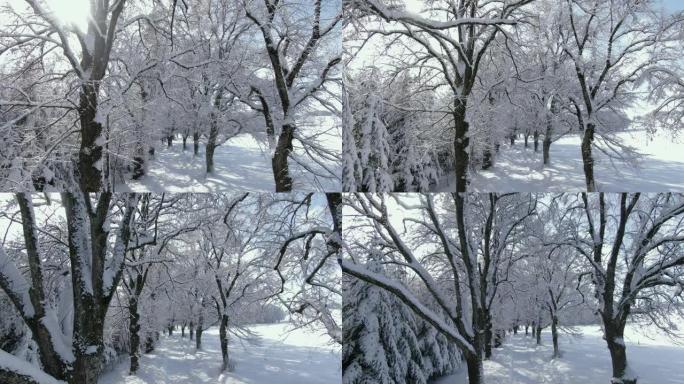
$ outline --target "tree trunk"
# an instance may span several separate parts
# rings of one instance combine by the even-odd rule
[[[210,133],[208,141],[206,147],[205,157],[206,169],[206,173],[214,173],[214,163],[215,141],[216,137],[213,130]]]
[[[217,111],[220,106],[221,102],[222,95],[221,94],[222,90],[218,90],[214,101],[210,119],[210,130],[207,142],[205,154],[206,170],[207,173],[214,173],[214,153],[217,146],[218,134],[219,134],[218,117]]]
[[[129,300],[129,332],[130,354],[130,374],[132,375],[136,374],[139,368],[140,346],[140,323],[139,325],[140,316],[138,312],[138,300],[136,296],[132,296]]]
[[[529,134],[527,133],[525,133],[524,138],[524,147],[527,148],[529,147],[528,138],[529,138]]]
[[[173,135],[170,135],[166,137],[167,145],[168,148],[171,148],[173,144]]]
[[[536,326],[535,334],[536,338],[536,343],[537,345],[541,345],[542,343],[541,338],[541,334],[542,328],[540,325],[540,323],[539,322]]]
[[[505,338],[505,331],[500,329],[497,329],[493,334],[493,347],[495,348],[499,348],[502,346],[504,338]]]
[[[187,134],[183,134],[182,139],[182,150],[185,152],[187,149],[187,140],[188,136]]]
[[[546,127],[544,135],[543,144],[543,165],[548,166],[550,162],[550,147],[552,142],[552,138],[554,130],[553,128],[554,118],[558,112],[558,101],[556,97],[552,96],[551,102],[550,111],[546,113]]]
[[[547,167],[550,163],[550,148],[551,144],[550,135],[545,135],[542,146],[543,154],[543,165]]]
[[[203,331],[201,326],[198,325],[196,328],[195,336],[196,348],[198,350],[202,349],[201,348],[201,339]]]
[[[185,336],[185,330],[186,326],[187,325],[183,324],[181,326],[181,337],[184,338]]]
[[[592,123],[588,123],[584,132],[581,147],[582,158],[586,184],[587,192],[594,192],[596,191],[594,175],[594,159],[592,153],[592,146],[594,137],[595,125]]]
[[[553,358],[559,358],[560,356],[560,352],[558,342],[558,333],[557,329],[558,323],[558,317],[554,314],[552,317],[551,329],[552,333],[553,349]]]
[[[612,375],[611,384],[637,384],[637,378],[632,376],[628,369],[626,350],[623,337],[624,331],[624,325],[614,324],[610,322],[604,321],[604,324],[606,340],[610,353],[612,365]]]
[[[189,327],[189,337],[190,341],[193,341],[194,339],[195,328],[193,322],[190,322]]]
[[[199,138],[200,136],[198,132],[194,132],[193,135],[193,150],[194,156],[198,156],[199,150]]]
[[[94,83],[90,81],[84,81],[81,90],[78,110],[80,125],[81,141],[79,155],[79,173],[81,189],[85,192],[93,192],[100,191],[102,186],[103,146],[105,141],[103,135],[103,128],[101,123],[96,120],[98,100],[98,86]]]
[[[154,333],[148,332],[146,335],[145,340],[144,351],[146,354],[154,351],[155,337],[158,338],[158,333]]]
[[[509,137],[510,142],[510,146],[514,146],[515,142],[516,136],[515,134],[511,134]]]
[[[481,357],[476,354],[468,353],[466,355],[466,361],[468,373],[468,384],[484,384],[484,375],[483,362]]]
[[[485,359],[490,359],[492,355],[492,349],[493,335],[492,328],[491,324],[488,324],[485,329],[485,341],[484,345],[485,351]]]
[[[534,151],[535,153],[538,152],[539,146],[539,132],[536,130],[535,129],[533,136]]]
[[[282,127],[272,159],[272,168],[275,180],[276,192],[287,192],[292,190],[292,179],[289,172],[288,158],[293,148],[292,143],[294,135],[295,127],[294,123],[285,123]]]
[[[74,348],[76,359],[73,365],[73,371],[72,376],[68,382],[75,384],[96,384],[101,370],[102,354],[104,350],[103,343],[103,320],[98,315],[94,316],[85,312],[80,314],[74,313],[74,316],[83,316],[89,320],[82,324],[87,324],[77,333],[75,329],[74,336],[75,340],[81,340],[81,348]],[[95,347],[94,351],[91,349]]]
[[[222,357],[222,371],[224,371],[230,367],[229,361],[228,348],[228,317],[225,313],[221,316],[220,329],[220,341]]]
[[[529,334],[529,325],[526,324],[524,328],[525,328],[525,336],[528,336]]]
[[[456,179],[456,192],[462,193],[466,191],[467,185],[467,174],[469,163],[468,147],[469,143],[468,131],[470,126],[466,120],[466,101],[458,98],[454,102],[454,124],[455,128],[454,145],[454,167]]]
[[[132,178],[133,180],[137,180],[143,177],[145,172],[144,171],[144,163],[145,161],[144,156],[138,155],[137,155],[133,157],[133,173]]]
[[[200,313],[198,323],[196,327],[195,342],[196,340],[196,349],[199,350],[201,349],[201,340],[203,329],[203,322],[204,318],[202,313]]]
[[[483,161],[482,170],[486,170],[492,167],[493,165],[493,155],[490,149],[486,148],[483,152]]]

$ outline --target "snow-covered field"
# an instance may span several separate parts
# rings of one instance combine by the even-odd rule
[[[247,384],[275,383],[290,384],[337,383],[341,382],[341,365],[339,348],[330,345],[328,337],[317,332],[298,330],[290,331],[292,326],[288,323],[267,325],[256,325],[249,328],[260,336],[257,344],[242,343],[233,336],[228,352],[236,366],[234,372],[220,373],[221,359],[218,328],[212,327],[203,334],[203,347],[201,351],[195,351],[194,344],[176,332],[171,336],[163,336],[154,353],[143,355],[141,361],[141,369],[137,376],[128,376],[129,361],[125,359],[99,380],[99,384],[113,384],[117,383],[136,384],[196,383]]]
[[[164,145],[157,147],[154,159],[148,160],[145,176],[138,180],[126,180],[126,183],[117,185],[116,190],[122,192],[128,191],[139,192],[223,192],[231,190],[238,190],[260,192],[271,192],[275,191],[269,148],[249,134],[242,134],[234,137],[215,149],[214,160],[215,171],[210,175],[206,175],[205,154],[206,143],[201,142],[198,155],[194,157],[191,137],[187,143],[187,149],[183,151],[181,138],[176,138],[172,147]],[[320,178],[308,170],[313,170],[321,175],[331,175],[327,171],[339,176],[341,172],[341,165],[326,161],[323,165],[307,160],[305,167],[290,159],[290,171],[294,179],[294,190],[316,190],[336,192],[341,189],[339,178]],[[330,134],[320,133],[323,141],[332,152],[341,146],[338,137]],[[294,152],[300,158],[307,159],[304,150],[296,142]]]
[[[542,168],[541,152],[535,153],[531,144],[527,150],[519,139],[514,146],[503,145],[493,168],[487,171],[479,171],[471,177],[471,190],[480,192],[495,191],[535,192],[544,191],[572,192],[586,190],[580,150],[580,138],[576,135],[567,135],[551,145],[551,166]],[[643,131],[623,133],[619,135],[625,144],[635,147],[643,156],[636,164],[610,159],[595,149],[596,159],[595,170],[598,189],[602,191],[611,192],[637,191],[641,192],[684,191],[684,139],[675,140],[666,133],[651,138]],[[446,183],[437,188],[444,191],[454,190],[453,183]]]
[[[552,360],[551,336],[549,331],[543,331],[543,346],[537,347],[532,335],[525,337],[523,333],[508,336],[503,348],[494,350],[493,359],[484,363],[485,383],[530,384],[577,384],[610,383],[611,365],[609,353],[599,326],[584,326],[578,328],[583,335],[578,337],[566,335],[560,337],[561,358]],[[625,337],[629,364],[639,377],[639,384],[684,384],[684,366],[679,362],[684,361],[684,344],[678,345],[663,334],[648,330],[646,332],[628,324]],[[434,384],[467,384],[467,375],[464,368],[459,374],[438,379]]]
[[[155,157],[148,162],[146,175],[139,180],[128,180],[126,185],[118,185],[116,191],[130,191],[141,192],[145,191],[162,192],[217,192],[229,190],[262,191],[271,191],[275,190],[268,148],[263,146],[249,134],[242,134],[233,138],[216,148],[214,156],[215,171],[210,176],[205,173],[205,143],[201,144],[198,156],[193,155],[192,141],[188,139],[188,146],[186,151],[182,151],[182,143],[179,139],[175,141],[172,147],[161,146],[156,149]]]

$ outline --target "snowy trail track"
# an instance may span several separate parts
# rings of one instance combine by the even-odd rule
[[[142,192],[148,191],[157,192],[218,192],[230,190],[259,191],[271,192],[275,190],[271,166],[270,156],[267,148],[262,148],[258,142],[251,135],[243,134],[231,139],[216,148],[214,156],[215,170],[210,176],[205,173],[205,143],[201,143],[198,156],[193,156],[193,144],[189,139],[186,151],[182,151],[182,141],[176,140],[171,148],[163,146],[157,148],[155,158],[148,161],[146,175],[138,181],[127,180],[125,185],[117,185],[116,190],[121,192],[125,191]]]
[[[550,156],[551,164],[547,168],[542,167],[541,142],[539,152],[535,153],[531,140],[528,148],[524,148],[524,143],[519,139],[513,147],[506,144],[502,145],[501,151],[497,156],[492,170],[482,171],[472,174],[471,189],[476,192],[496,191],[501,192],[572,192],[586,190],[580,150],[580,138],[575,135],[569,135],[552,144]],[[616,192],[634,191],[643,192],[684,191],[684,179],[681,174],[684,167],[684,139],[674,140],[666,134],[651,138],[644,132],[638,131],[618,134],[622,140],[644,156],[635,164],[624,161],[610,159],[595,149],[596,163],[595,170],[599,191]],[[436,188],[441,191],[452,191],[455,185],[451,181]]]
[[[221,359],[218,328],[213,327],[203,333],[203,347],[201,351],[195,351],[194,342],[190,342],[187,336],[183,339],[177,331],[171,336],[163,336],[155,351],[142,357],[140,371],[137,376],[128,376],[129,362],[125,359],[99,380],[99,384],[112,384],[117,383],[140,384],[193,383],[248,384],[273,383],[292,384],[341,383],[340,352],[325,344],[326,340],[318,334],[299,331],[288,332],[290,324],[254,325],[251,330],[261,335],[257,345],[241,343],[233,336],[229,351],[231,358],[236,365],[235,371],[230,373],[220,373]]]
[[[530,384],[576,384],[609,383],[611,374],[611,363],[608,349],[598,326],[584,326],[579,328],[583,335],[579,337],[560,335],[560,348],[563,355],[560,359],[551,360],[552,353],[551,336],[547,330],[542,332],[542,346],[536,346],[532,335],[525,337],[523,333],[508,336],[502,348],[494,350],[493,360],[484,361],[485,383]],[[648,334],[637,334],[627,326],[625,338],[629,363],[639,377],[639,384],[684,384],[684,366],[678,362],[684,361],[684,345],[677,345],[662,335]],[[467,376],[464,368],[462,372],[436,380],[433,384],[467,384]]]

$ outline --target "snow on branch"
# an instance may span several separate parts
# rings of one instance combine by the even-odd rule
[[[29,292],[30,285],[15,265],[9,258],[2,247],[0,247],[0,286],[9,297],[15,306],[21,313],[23,317],[30,318],[34,316],[35,311],[30,299]]]
[[[116,238],[113,252],[112,260],[109,265],[105,268],[103,275],[103,294],[109,297],[114,290],[116,285],[115,283],[121,275],[125,263],[125,255],[127,251],[128,242],[130,238],[131,227],[135,211],[140,195],[138,194],[129,194],[127,199],[125,212],[123,217],[120,231]]]
[[[515,25],[517,21],[501,18],[460,18],[455,20],[441,21],[430,20],[419,15],[405,10],[391,9],[384,4],[381,0],[366,0],[366,2],[371,8],[375,12],[386,20],[391,21],[401,21],[419,27],[432,30],[443,30],[465,25]]]
[[[453,341],[461,348],[475,354],[475,348],[454,328],[445,323],[439,315],[428,308],[406,288],[402,285],[389,279],[383,275],[371,271],[364,267],[348,261],[349,260],[340,259],[341,266],[344,272],[372,284],[382,288],[392,293],[414,311],[419,316],[428,322]]]
[[[8,383],[16,382],[21,383],[52,384],[63,384],[64,382],[56,379],[30,363],[0,349],[0,381]]]

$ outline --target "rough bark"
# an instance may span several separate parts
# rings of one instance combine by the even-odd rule
[[[198,323],[196,327],[195,337],[196,345],[196,349],[199,350],[201,349],[201,340],[203,329],[204,324],[203,323],[204,319],[202,313],[200,313]]]
[[[195,335],[196,348],[197,350],[201,350],[202,345],[201,341],[203,330],[201,329],[203,328],[198,325],[196,328]]]
[[[129,300],[129,332],[130,354],[130,374],[132,375],[136,374],[139,368],[140,346],[140,316],[138,312],[138,297],[132,296]]]
[[[293,147],[292,143],[294,137],[295,125],[292,123],[285,123],[282,127],[272,159],[272,166],[276,187],[276,192],[287,192],[292,190],[292,179],[289,173],[288,159]]]
[[[497,329],[497,330],[493,332],[493,347],[496,348],[500,348],[503,344],[503,343],[505,336],[505,331],[500,329]]]
[[[493,165],[493,155],[490,149],[486,147],[483,151],[483,160],[482,169],[485,170],[490,169]]]
[[[481,356],[474,354],[468,353],[466,356],[466,362],[468,374],[468,384],[484,384],[484,375],[483,362]]]
[[[607,345],[610,352],[612,367],[612,377],[611,384],[637,384],[637,378],[628,377],[628,365],[626,352],[626,348],[623,337],[625,324],[613,321],[604,317],[603,320]]]
[[[546,127],[542,146],[543,156],[543,165],[547,167],[550,163],[550,147],[552,143],[552,139],[554,132],[554,118],[558,112],[558,101],[556,97],[552,96],[551,102],[551,106],[550,111],[547,111],[546,116]]]
[[[560,357],[560,353],[558,341],[558,318],[555,314],[552,316],[551,329],[552,334],[553,350],[553,358],[558,358]]]
[[[217,95],[214,100],[212,112],[211,114],[210,129],[205,152],[206,172],[209,173],[214,173],[214,155],[217,144],[218,136],[219,132],[218,121],[218,116],[217,111],[220,105],[221,101],[221,91],[219,90]]]
[[[594,160],[592,152],[592,147],[594,138],[595,126],[593,123],[587,123],[582,140],[581,147],[581,151],[587,192],[596,192],[594,173]]]
[[[469,140],[468,135],[469,125],[466,119],[466,104],[465,100],[457,99],[454,102],[454,113],[453,111],[455,129],[454,146],[454,167],[456,179],[456,192],[465,192],[467,187],[467,175],[469,160],[468,150]]]
[[[93,81],[85,81],[81,87],[80,97],[78,111],[81,128],[80,127],[81,139],[79,157],[79,174],[81,190],[85,192],[96,192],[100,190],[102,185],[103,147],[104,143],[103,136],[103,128],[101,124],[95,120],[98,102],[98,87]]]
[[[228,351],[228,324],[229,320],[227,315],[223,314],[221,317],[220,328],[219,327],[220,335],[219,333],[220,339],[221,350],[222,356],[222,371],[229,370],[230,366]]]
[[[31,279],[30,300],[34,308],[35,314],[31,317],[23,317],[31,331],[38,348],[39,356],[45,372],[59,379],[66,379],[68,366],[60,358],[54,348],[49,331],[39,319],[45,317],[45,309],[43,304],[46,299],[44,294],[42,269],[39,252],[37,247],[38,241],[35,230],[36,226],[35,218],[29,196],[20,192],[16,197],[22,217],[22,224]],[[1,279],[3,289],[8,295],[12,292],[12,288],[5,285]],[[17,303],[17,308],[22,308]]]
[[[536,344],[538,345],[542,345],[541,336],[542,327],[538,324],[537,324],[535,329],[533,332],[536,338]]]
[[[199,140],[200,136],[198,132],[194,132],[193,135],[193,152],[194,156],[198,156],[199,152]]]

